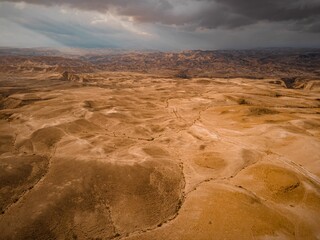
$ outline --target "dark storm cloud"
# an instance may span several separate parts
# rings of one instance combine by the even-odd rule
[[[214,0],[217,2],[228,8],[229,12],[238,14],[244,16],[251,18],[249,19],[262,20],[276,21],[291,20],[298,20],[308,18],[314,16],[319,15],[320,11],[320,1],[300,0],[265,0],[261,1],[253,0]]]
[[[96,11],[102,13],[109,11],[113,11],[120,15],[128,17],[132,17],[135,21],[142,22],[158,22],[166,24],[175,24],[179,25],[190,22],[193,16],[188,16],[188,13],[180,14],[176,14],[171,11],[177,6],[185,5],[180,1],[179,5],[175,1],[163,0],[93,0],[89,1],[83,0],[59,0],[55,1],[43,0],[27,0],[23,1],[19,0],[14,0],[6,1],[0,0],[4,2],[22,2],[41,5],[50,6],[66,6],[71,8],[75,8],[81,10]]]
[[[254,23],[261,21],[277,22],[284,21],[292,21],[297,22],[309,19],[309,20],[316,19],[316,17],[320,15],[320,1],[316,0],[266,0],[262,1],[252,0],[217,0],[213,1],[204,1],[209,4],[213,2],[217,3],[217,6],[213,6],[205,13],[204,22],[205,26],[210,27],[215,27],[221,25],[231,28]],[[218,13],[217,18],[209,13]],[[219,25],[219,18],[221,23]]]
[[[73,47],[96,48],[152,49],[165,50],[202,49],[223,49],[230,48],[234,49],[264,47],[320,47],[320,17],[314,10],[319,5],[318,0],[313,2],[306,0],[302,2],[292,0],[286,4],[267,1],[263,4],[265,9],[253,2],[252,3],[257,12],[247,9],[249,5],[237,3],[241,1],[221,0],[168,0],[164,1],[138,0],[123,1],[119,0],[115,3],[111,1],[90,0],[90,7],[86,2],[66,0],[53,3],[48,1],[31,1],[36,5],[13,2],[4,2],[0,1],[0,46],[29,47]],[[280,19],[271,8],[289,12],[294,10],[300,9],[296,17],[286,12]],[[98,10],[98,3],[101,4]]]
[[[286,21],[291,22],[292,27],[298,27],[302,30],[307,31],[319,31],[320,0],[220,0],[134,0],[93,0],[89,1],[85,0],[60,0],[54,1],[44,0],[26,0],[24,2],[51,6],[54,5],[63,5],[83,10],[92,10],[101,12],[114,11],[123,16],[132,17],[135,21],[152,23],[156,22],[171,25],[191,25],[198,27],[213,29],[214,28],[223,28],[230,29],[257,23],[261,21],[272,22],[281,22]],[[13,0],[9,2],[21,2],[18,0]]]

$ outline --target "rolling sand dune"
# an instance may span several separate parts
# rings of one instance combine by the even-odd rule
[[[0,80],[1,106],[0,117],[0,239],[320,239],[320,94],[318,81],[310,81],[299,89],[289,89],[281,79],[252,80],[243,78],[224,79],[216,78],[197,78],[183,79],[126,72],[111,72],[83,73],[76,77],[65,74],[47,72],[21,72],[14,75],[2,74]]]

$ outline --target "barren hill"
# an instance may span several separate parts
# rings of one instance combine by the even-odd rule
[[[192,76],[209,77],[225,77],[229,78],[234,77],[262,78],[271,77],[286,78],[290,78],[294,77],[320,79],[320,50],[316,49],[271,49],[249,50],[204,51],[197,50],[193,51],[175,52],[142,52],[116,51],[104,52],[92,54],[84,52],[78,55],[55,52],[54,56],[47,56],[52,52],[34,49],[33,51],[17,50],[0,49],[0,70],[5,71],[10,70],[15,71],[20,70],[53,71],[57,70],[62,72],[66,70],[79,73],[83,72],[106,71],[129,71],[147,73],[168,73],[173,74],[182,70],[188,70],[188,74]]]
[[[319,55],[316,50],[282,50],[222,51],[192,51],[177,53],[145,52],[125,52],[71,56],[59,53],[51,57],[15,51],[11,55],[1,52],[0,61],[0,239],[154,239],[158,240],[201,239],[318,239],[320,235],[320,106]]]

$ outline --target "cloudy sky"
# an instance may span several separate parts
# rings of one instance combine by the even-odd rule
[[[0,46],[21,47],[66,47],[99,48],[148,49],[171,50],[198,49],[237,49],[263,47],[320,47],[320,0],[89,0],[27,0],[23,2],[18,0],[6,1],[0,0]]]

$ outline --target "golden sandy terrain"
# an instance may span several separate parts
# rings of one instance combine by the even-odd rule
[[[0,127],[0,239],[217,239],[320,239],[320,85],[311,81],[304,89],[287,89],[283,83],[277,84],[275,79],[253,80],[238,78],[233,79],[201,78],[182,79],[153,75],[124,72],[101,72],[70,77],[55,73],[2,74],[0,81],[1,96]]]

